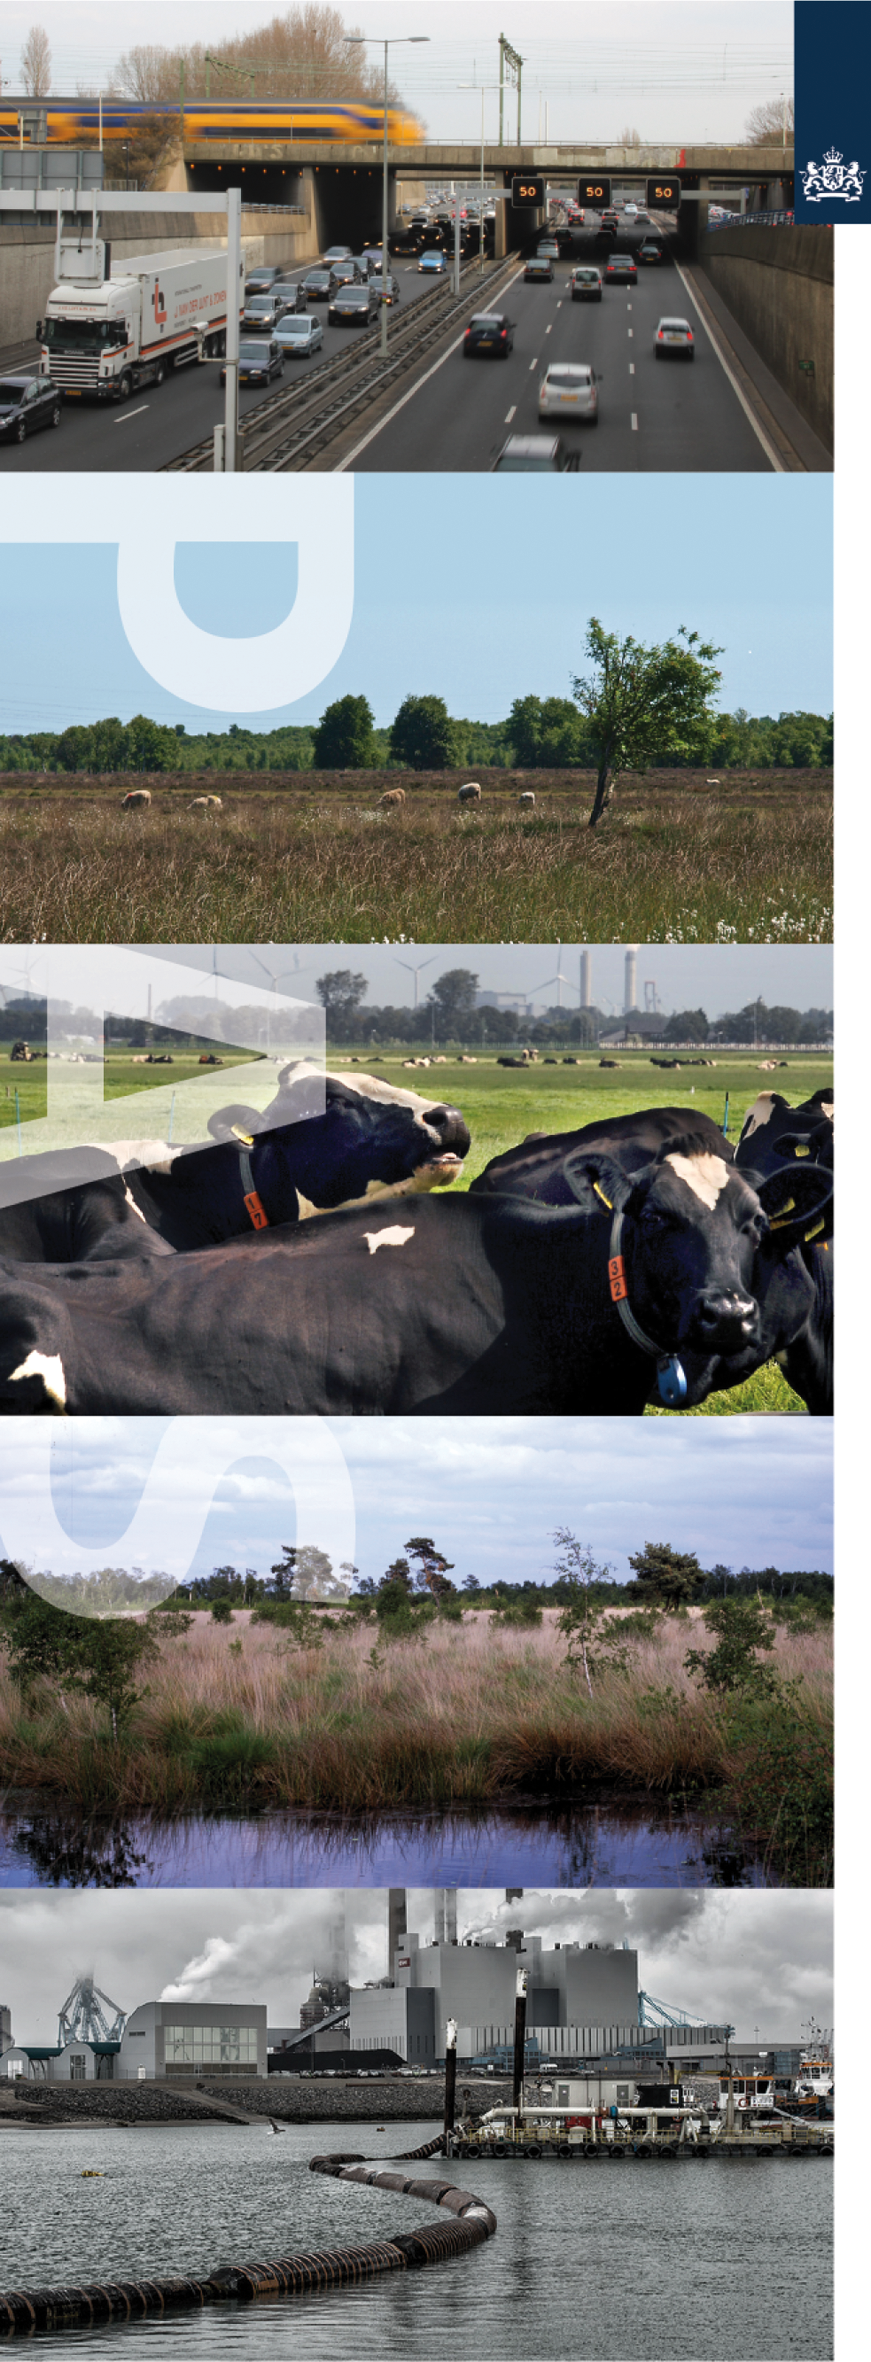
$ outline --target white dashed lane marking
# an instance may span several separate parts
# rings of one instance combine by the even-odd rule
[[[510,424],[516,414],[516,405],[512,405],[506,415],[504,423]]]
[[[631,413],[631,427],[632,431],[638,431],[638,419],[636,413]]]
[[[132,418],[141,414],[149,408],[149,404],[137,406],[137,409],[130,411],[125,411],[121,416],[116,418],[113,423],[116,425],[128,422]]]
[[[630,362],[629,367],[629,374],[635,375],[635,364]]]

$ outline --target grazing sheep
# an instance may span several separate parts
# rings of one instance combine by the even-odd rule
[[[460,1053],[458,1063],[468,1064],[477,1063],[477,1057],[473,1055]]]
[[[406,801],[406,792],[403,788],[399,787],[384,792],[379,800],[379,807],[396,807],[404,805]]]
[[[536,800],[535,791],[522,791],[519,796],[518,801],[521,806],[534,807]]]
[[[130,809],[151,807],[152,799],[151,791],[147,788],[140,788],[135,790],[130,789],[122,800],[122,809]]]
[[[218,795],[208,794],[195,798],[189,808],[193,810],[199,810],[222,809],[222,800]]]
[[[458,788],[458,801],[462,804],[481,800],[481,789],[478,783],[468,783]]]

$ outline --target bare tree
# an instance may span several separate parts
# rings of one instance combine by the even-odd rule
[[[794,139],[795,121],[794,103],[792,98],[785,100],[779,97],[759,104],[751,112],[745,128],[745,137],[749,145],[775,146],[783,142],[785,126],[787,144],[792,144]]]
[[[625,148],[638,149],[641,145],[641,137],[637,127],[625,127],[618,133],[616,144]]]
[[[30,30],[21,50],[21,67],[24,92],[31,98],[48,96],[51,88],[51,52],[47,34],[41,26],[33,25]]]
[[[376,103],[383,95],[383,73],[377,54],[347,46],[346,28],[340,11],[321,0],[305,1],[240,36],[210,45],[210,76],[212,97],[247,96],[253,85],[254,98],[339,101],[358,98]],[[178,99],[183,75],[185,97],[191,99],[205,97],[207,72],[205,45],[198,43],[185,48],[165,49],[155,45],[140,45],[119,57],[113,76],[113,92],[151,104],[168,104]],[[390,103],[402,103],[391,86]]]

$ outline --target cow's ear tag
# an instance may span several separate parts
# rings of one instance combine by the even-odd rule
[[[658,1389],[663,1405],[670,1409],[678,1409],[686,1398],[688,1389],[686,1376],[682,1365],[676,1354],[662,1359],[658,1365]]]
[[[825,1226],[825,1220],[821,1219],[804,1233],[804,1244],[809,1243],[822,1232]]]
[[[604,1191],[598,1181],[594,1181],[592,1185],[594,1193],[596,1194],[609,1212],[613,1212],[613,1204],[607,1197]]]
[[[810,1148],[805,1145],[797,1144],[793,1152],[796,1158],[805,1158],[810,1156]]]
[[[247,1147],[253,1146],[254,1142],[254,1136],[246,1134],[240,1127],[233,1125],[231,1129],[233,1136],[237,1138],[241,1143]]]

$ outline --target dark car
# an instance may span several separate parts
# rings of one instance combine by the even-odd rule
[[[305,310],[305,296],[302,281],[282,280],[277,282],[271,292],[281,303],[283,312],[301,312]]]
[[[664,248],[660,241],[654,238],[645,238],[638,251],[637,259],[640,264],[660,264],[664,259]]]
[[[379,305],[372,291],[373,283],[368,286],[350,286],[337,288],[330,302],[328,318],[331,323],[337,325],[356,325],[366,327],[378,317]]]
[[[305,299],[309,301],[329,301],[333,291],[332,272],[327,268],[318,267],[309,271],[302,283]]]
[[[607,263],[604,276],[606,284],[625,283],[634,285],[637,281],[637,269],[634,257],[628,254],[619,253],[611,255]]]
[[[379,274],[372,276],[368,283],[371,291],[375,296],[379,303],[386,302],[389,306],[398,303],[401,298],[401,289],[398,281],[393,275],[389,274],[385,277]]]
[[[355,258],[348,256],[332,264],[331,269],[331,275],[334,289],[340,286],[360,284],[360,275]]]
[[[60,427],[62,414],[62,394],[49,378],[32,375],[17,375],[0,378],[0,438],[23,443],[28,434],[44,427]]]
[[[514,323],[504,315],[497,313],[473,315],[464,334],[463,349],[465,357],[483,355],[504,358],[513,347]]]
[[[284,355],[281,345],[271,335],[253,338],[243,337],[240,342],[239,359],[239,383],[262,384],[283,373]],[[221,383],[225,383],[226,369],[221,369]]]
[[[246,298],[250,295],[266,293],[282,278],[284,266],[280,265],[263,266],[255,268],[245,279],[245,292]]]
[[[547,256],[536,255],[528,258],[524,270],[524,279],[528,281],[552,281],[554,276],[552,261]]]

